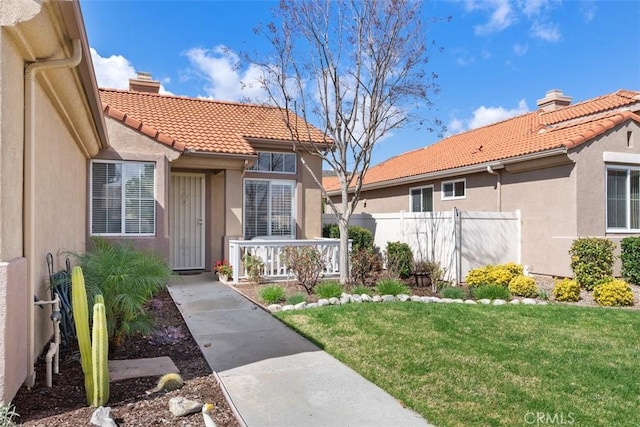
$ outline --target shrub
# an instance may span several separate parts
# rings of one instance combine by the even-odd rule
[[[163,289],[172,274],[171,268],[159,257],[152,254],[134,250],[130,245],[122,243],[112,244],[102,238],[95,238],[90,240],[90,250],[83,254],[73,254],[78,260],[82,269],[87,289],[88,301],[93,301],[95,295],[102,294],[104,298],[108,332],[109,337],[114,346],[120,346],[126,337],[138,332],[149,333],[152,329],[152,321],[145,311],[144,306],[159,290]]]
[[[445,280],[446,270],[442,268],[439,262],[431,260],[424,260],[415,262],[414,263],[413,272],[425,272],[429,273],[432,289],[435,292],[440,290],[445,287],[450,285],[450,281]]]
[[[362,249],[352,251],[350,255],[350,259],[351,279],[353,283],[360,284],[366,284],[368,278],[370,278],[374,272],[381,270],[382,266],[382,261],[380,253],[370,248]]]
[[[593,294],[595,301],[604,306],[630,306],[634,304],[634,296],[631,288],[628,283],[620,279],[613,279],[595,287]]]
[[[251,282],[256,284],[260,283],[261,279],[262,271],[264,267],[264,262],[261,257],[257,255],[253,255],[246,253],[243,258],[243,262],[248,275]]]
[[[556,281],[553,291],[552,291],[557,301],[578,301],[580,296],[580,287],[576,281],[568,278]]]
[[[388,279],[383,279],[377,282],[376,286],[376,290],[379,295],[391,295],[396,296],[400,294],[408,294],[409,292],[408,288],[401,282],[399,280],[391,278],[386,278]]]
[[[627,237],[622,239],[621,244],[621,260],[622,264],[621,273],[623,277],[627,278],[630,283],[636,285],[640,285],[640,237]]]
[[[523,268],[521,265],[514,263],[505,263],[507,264],[495,265],[489,265],[470,270],[465,280],[469,287],[475,287],[490,284],[498,284],[507,288],[512,279],[517,276],[523,274]]]
[[[359,285],[352,288],[351,291],[352,294],[361,295],[366,294],[370,296],[372,295],[372,289],[368,287],[363,285]]]
[[[286,296],[285,290],[282,286],[276,285],[265,286],[259,290],[259,294],[261,298],[265,303],[270,304],[274,304],[279,303],[285,301],[285,294]]]
[[[0,426],[5,427],[11,427],[16,425],[14,422],[14,418],[20,416],[16,413],[15,408],[11,403],[7,405],[0,405]]]
[[[328,281],[320,283],[315,287],[314,292],[319,298],[323,298],[328,299],[333,297],[338,298],[341,296],[344,291],[343,286],[339,282],[335,281]]]
[[[367,249],[373,249],[373,235],[369,229],[354,225],[348,227],[348,238],[352,240],[352,250]],[[322,233],[323,237],[332,238],[339,238],[340,236],[339,226],[336,224],[324,224]]]
[[[488,299],[492,300],[497,299],[508,300],[510,296],[509,290],[505,287],[501,285],[495,284],[484,284],[476,287],[472,289],[472,295],[477,299]]]
[[[462,299],[466,298],[465,291],[460,287],[456,287],[448,286],[443,288],[440,292],[440,296],[443,298],[458,299]]]
[[[388,242],[386,248],[386,256],[387,268],[392,275],[396,275],[400,277],[408,277],[411,273],[413,265],[413,255],[411,249],[408,244],[400,242]]]
[[[569,251],[571,258],[570,266],[574,274],[574,277],[579,286],[591,291],[599,280],[612,275],[612,271],[614,259],[613,251],[615,248],[615,244],[606,238],[579,238],[574,241]]]
[[[520,275],[513,278],[510,282],[508,288],[511,294],[514,295],[524,297],[534,298],[538,295],[538,291],[535,279],[522,275]]]
[[[301,293],[297,293],[290,296],[286,299],[287,304],[294,305],[307,301],[305,295]]]
[[[319,279],[325,265],[323,254],[316,247],[308,246],[289,246],[284,249],[281,255],[281,259],[284,265],[294,274],[300,285],[304,287],[308,294],[312,294],[313,290]]]

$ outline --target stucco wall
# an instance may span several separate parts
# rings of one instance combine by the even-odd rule
[[[108,240],[116,242],[121,241],[132,244],[136,249],[153,252],[161,256],[169,263],[170,257],[169,193],[171,173],[170,162],[178,158],[180,153],[143,135],[138,132],[111,118],[107,118],[106,122],[111,148],[102,151],[94,158],[98,159],[155,162],[156,231],[156,235],[151,237],[107,237]],[[91,196],[87,192],[87,199]]]

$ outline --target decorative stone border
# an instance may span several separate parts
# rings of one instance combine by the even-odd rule
[[[281,311],[301,310],[324,306],[350,304],[348,303],[388,302],[399,301],[404,302],[408,301],[412,302],[431,303],[452,303],[474,305],[478,304],[489,305],[501,305],[510,304],[515,305],[519,304],[528,305],[548,305],[548,301],[537,301],[531,298],[514,299],[509,301],[500,299],[490,300],[489,299],[471,300],[456,299],[432,297],[422,297],[415,295],[400,294],[396,296],[390,295],[375,295],[372,297],[366,294],[359,295],[342,293],[341,298],[319,299],[317,303],[310,303],[304,302],[294,305],[288,305],[272,304],[266,308],[273,313]]]

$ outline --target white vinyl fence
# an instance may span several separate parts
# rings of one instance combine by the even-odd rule
[[[520,211],[510,212],[465,212],[455,209],[451,211],[416,213],[403,212],[382,214],[353,214],[350,220],[350,225],[359,225],[372,231],[375,245],[383,251],[389,241],[407,243],[412,249],[415,260],[428,260],[437,261],[447,271],[447,279],[458,283],[464,280],[469,270],[484,265],[511,262],[521,263],[521,222]],[[337,222],[333,214],[323,214],[323,225]]]

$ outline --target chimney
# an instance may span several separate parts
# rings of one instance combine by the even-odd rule
[[[564,95],[562,90],[557,89],[553,89],[546,92],[546,96],[544,98],[537,100],[537,106],[545,112],[555,111],[563,107],[570,105],[572,98]]]
[[[137,72],[137,78],[131,78],[129,81],[129,90],[131,91],[151,93],[158,94],[160,87],[160,82],[156,80],[152,80],[151,73],[147,72]]]

